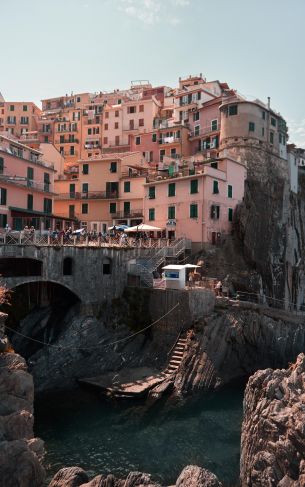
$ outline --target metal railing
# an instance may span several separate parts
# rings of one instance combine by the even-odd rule
[[[254,303],[265,306],[271,308],[279,309],[293,313],[297,315],[301,315],[305,314],[305,303],[298,305],[295,303],[291,302],[287,299],[281,299],[268,296],[264,294],[252,293],[241,291],[237,291],[235,297],[237,299],[241,301]]]
[[[143,210],[141,209],[136,209],[127,211],[122,210],[112,214],[112,218],[117,218],[115,219],[122,218],[128,218],[143,217]]]
[[[83,235],[68,235],[60,233],[56,235],[53,231],[51,234],[43,234],[37,231],[33,232],[26,231],[13,231],[0,233],[0,246],[4,245],[9,246],[25,245],[34,246],[73,246],[106,247],[129,248],[137,248],[150,249],[155,252],[158,249],[169,246],[169,241],[166,239],[154,239],[150,238],[146,239],[137,239],[133,237],[122,237],[118,235],[114,236],[99,236],[101,235],[91,233]]]
[[[91,191],[87,192],[79,192],[61,193],[56,196],[55,199],[60,200],[65,200],[90,199],[116,199],[119,197],[119,193],[116,191],[109,192],[107,191]]]

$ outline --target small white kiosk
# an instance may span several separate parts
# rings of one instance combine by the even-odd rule
[[[185,289],[186,283],[186,269],[191,268],[196,268],[200,266],[190,264],[180,265],[177,264],[168,265],[164,267],[163,266],[165,284],[165,288],[170,289]]]

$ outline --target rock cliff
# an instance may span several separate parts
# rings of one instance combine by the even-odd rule
[[[13,353],[0,353],[0,487],[41,487],[45,477],[45,473],[40,462],[43,455],[43,443],[39,438],[34,438],[33,429],[33,411],[34,389],[32,377],[27,371],[27,367],[24,359]]]
[[[242,430],[241,453],[241,487],[300,487],[305,485],[305,461],[304,457],[305,443],[304,425],[305,421],[305,354],[300,354],[295,364],[291,365],[287,370],[275,370],[269,369],[257,371],[250,379],[245,392],[244,403],[244,416]]]

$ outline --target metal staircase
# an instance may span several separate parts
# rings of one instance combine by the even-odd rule
[[[166,263],[167,258],[176,259],[183,253],[188,249],[191,249],[191,241],[184,238],[175,240],[170,246],[165,246],[159,249],[149,258],[145,258],[137,259],[136,263],[130,265],[129,272],[134,275],[139,276],[140,278],[141,285],[145,287],[153,287],[153,272],[157,270],[161,265]]]

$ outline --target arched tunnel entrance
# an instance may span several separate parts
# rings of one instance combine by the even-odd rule
[[[44,343],[52,344],[56,339],[65,329],[67,314],[71,308],[80,302],[79,298],[71,291],[63,285],[52,282],[35,281],[22,284],[17,286],[11,291],[10,304],[2,306],[2,310],[8,314],[6,322],[6,333],[10,340],[15,351],[27,359],[34,355],[38,350],[45,346]],[[29,337],[33,340],[31,340],[25,337]]]

